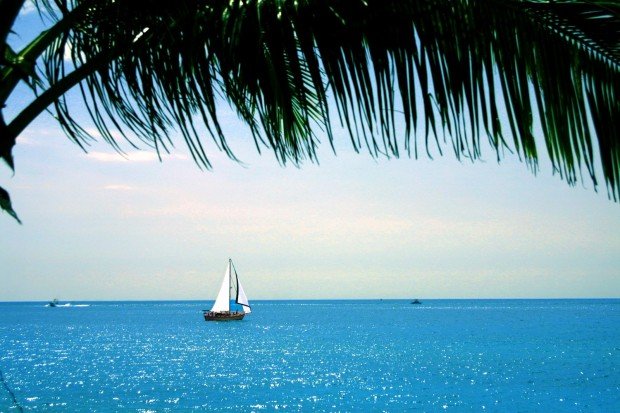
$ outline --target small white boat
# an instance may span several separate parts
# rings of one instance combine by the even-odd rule
[[[231,259],[230,258],[223,281],[215,302],[211,310],[204,310],[203,314],[206,321],[227,321],[242,320],[246,314],[251,313],[251,308],[247,297],[239,280],[239,278]],[[238,307],[233,312],[231,309],[231,301]]]

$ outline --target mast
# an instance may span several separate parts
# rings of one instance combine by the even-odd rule
[[[228,267],[229,277],[230,288],[229,301],[229,307],[232,307],[232,302],[233,298],[236,297],[237,292],[233,291],[235,287],[233,283],[233,279],[232,275],[233,267],[232,259],[230,257],[229,260]],[[228,309],[232,311],[232,308]],[[237,310],[235,307],[235,311]]]

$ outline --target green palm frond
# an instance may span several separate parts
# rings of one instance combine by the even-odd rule
[[[62,127],[75,142],[85,146],[91,138],[73,116],[63,94],[77,86],[92,119],[102,137],[120,151],[117,130],[132,145],[146,144],[163,153],[172,149],[171,131],[179,130],[198,165],[211,167],[199,124],[204,126],[218,147],[234,158],[217,117],[217,101],[222,95],[251,130],[257,149],[270,148],[282,163],[315,160],[320,134],[333,141],[331,109],[336,111],[356,150],[368,150],[372,156],[418,156],[421,147],[429,154],[450,145],[458,157],[476,159],[482,156],[483,139],[488,141],[501,159],[505,151],[513,151],[535,170],[542,148],[549,154],[555,170],[571,184],[580,179],[583,167],[596,184],[598,158],[610,196],[617,199],[620,194],[620,131],[615,119],[620,119],[620,7],[616,1],[454,0],[183,0],[165,3],[146,0],[124,1],[43,1],[43,5],[58,15],[57,31],[47,36],[45,51],[39,64],[45,86],[36,86],[41,97],[9,123],[3,141],[15,136],[49,104],[53,104]],[[63,57],[68,46],[72,52],[70,62]]]
[[[531,1],[524,2],[531,14],[536,15],[542,24],[556,29],[560,34],[581,44],[584,49],[598,53],[611,61],[616,65],[620,65],[620,2],[607,0],[599,1],[582,1],[568,0],[560,1]]]
[[[4,188],[0,187],[0,209],[3,210],[13,217],[17,222],[21,224],[22,223],[15,211],[13,209],[10,198],[9,194]]]

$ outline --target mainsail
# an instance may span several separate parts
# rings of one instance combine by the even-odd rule
[[[230,311],[230,280],[231,262],[229,261],[220,290],[218,294],[215,302],[211,310],[213,312],[226,312]]]

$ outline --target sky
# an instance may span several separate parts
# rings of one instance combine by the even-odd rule
[[[209,145],[213,171],[201,171],[188,156],[180,139],[176,150],[160,162],[153,152],[129,150],[124,158],[103,143],[94,144],[86,153],[67,139],[50,115],[42,115],[19,137],[14,152],[16,172],[0,165],[0,185],[9,191],[23,225],[19,225],[5,213],[0,214],[0,301],[47,300],[56,297],[64,301],[89,300],[214,300],[229,257],[233,260],[250,299],[459,298],[577,298],[620,297],[620,205],[608,199],[604,186],[596,193],[589,181],[572,188],[554,174],[545,159],[536,177],[512,155],[497,164],[493,150],[486,148],[482,162],[458,162],[447,148],[443,157],[412,159],[376,159],[354,152],[342,130],[336,136],[337,156],[333,155],[325,138],[319,150],[320,165],[306,163],[300,168],[280,166],[271,153],[257,154],[246,127],[238,122],[235,115],[222,104],[222,119],[234,150],[244,163],[234,163]],[[20,89],[6,108],[8,118],[29,96]],[[16,31],[26,33],[32,28],[33,13],[22,16]]]

